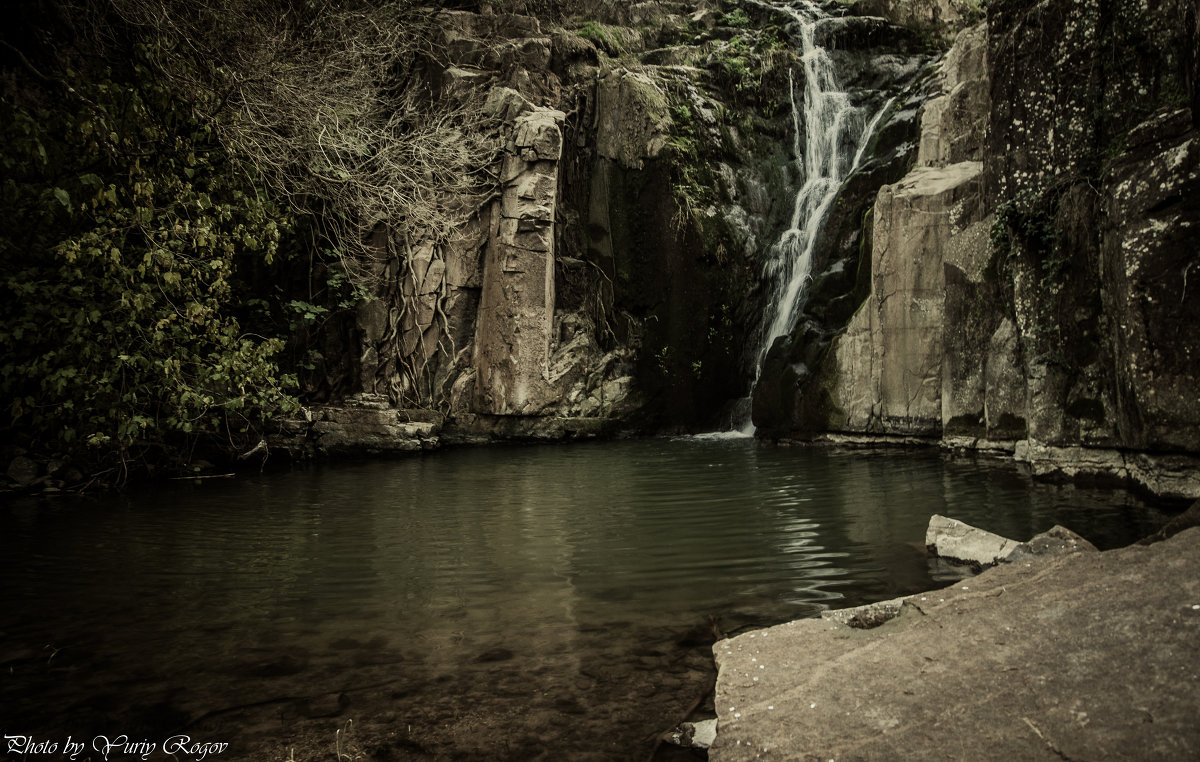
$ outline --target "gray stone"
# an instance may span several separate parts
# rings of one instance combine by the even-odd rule
[[[715,739],[717,731],[717,719],[711,719],[695,722],[683,722],[666,738],[672,743],[679,746],[694,748],[709,748]]]
[[[503,123],[512,123],[519,117],[529,111],[533,110],[534,106],[520,93],[508,87],[496,87],[490,91],[483,110],[485,115]]]
[[[739,762],[752,760],[1035,759],[1192,759],[1200,750],[1200,586],[1200,528],[1193,528],[1162,542],[1101,553],[1075,553],[1002,565],[942,590],[909,597],[902,613],[882,626],[862,631],[823,619],[800,620],[718,642],[713,648],[719,671],[715,695],[720,730],[708,753],[711,762]]]
[[[945,279],[943,259],[953,236],[978,219],[980,163],[966,162],[945,168],[916,168],[899,183],[882,188],[875,204],[871,296],[852,317],[844,335],[833,344],[837,383],[832,393],[837,407],[844,413],[844,431],[881,431],[904,435],[938,435],[942,429],[942,377]]]
[[[961,563],[983,567],[990,566],[1005,560],[1018,546],[1019,542],[971,526],[963,522],[940,515],[933,515],[930,520],[927,529],[925,542],[928,550],[936,556]]]
[[[978,5],[974,5],[970,0],[852,0],[849,4],[852,12],[859,15],[880,16],[899,26],[923,31],[927,31],[946,36],[953,36],[954,32]]]
[[[667,96],[652,77],[644,73],[620,69],[609,74],[597,84],[597,119],[596,132],[597,150],[600,156],[613,160],[630,169],[642,169],[646,160],[659,156],[667,144],[672,124]]]
[[[1064,527],[1058,525],[1018,545],[1003,560],[1009,564],[1040,556],[1053,556],[1081,552],[1099,552],[1094,545],[1074,532]]]
[[[566,115],[552,109],[536,109],[519,117],[513,126],[510,152],[504,161],[505,192],[494,206],[492,235],[485,251],[479,316],[475,336],[474,364],[475,368],[473,411],[496,415],[530,415],[539,413],[554,397],[546,381],[550,358],[555,300],[553,229],[558,191],[556,165],[562,149],[561,124]]]
[[[924,166],[944,166],[964,161],[978,161],[982,159],[984,128],[986,122],[989,79],[987,75],[987,24],[979,24],[960,33],[944,59],[939,72],[939,81],[942,94],[926,102],[922,117],[922,131],[917,163]]]

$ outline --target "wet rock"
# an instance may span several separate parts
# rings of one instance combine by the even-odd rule
[[[1111,448],[1072,446],[1054,446],[1030,439],[1018,441],[1014,449],[1013,459],[1029,465],[1035,476],[1042,478],[1119,485],[1136,485],[1160,497],[1192,500],[1200,498],[1200,455],[1181,453],[1169,454],[1128,452]]]
[[[380,395],[360,395],[344,404],[314,407],[310,412],[313,422],[285,421],[267,439],[268,447],[290,453],[295,457],[352,455],[364,453],[406,453],[433,449],[439,446],[438,434],[441,428],[441,416],[427,411],[398,410],[389,406],[387,398]]]
[[[1006,559],[1021,543],[971,526],[963,522],[939,515],[933,515],[927,528],[925,543],[929,552],[941,558],[980,567],[992,566]]]
[[[14,483],[22,487],[29,486],[37,480],[39,472],[38,464],[30,458],[23,456],[18,456],[9,463],[6,473],[9,479]]]

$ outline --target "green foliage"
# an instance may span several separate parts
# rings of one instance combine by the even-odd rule
[[[710,162],[706,161],[703,140],[697,134],[690,105],[685,102],[678,102],[670,108],[672,119],[672,130],[667,142],[671,155],[674,172],[673,193],[677,207],[677,213],[673,221],[677,229],[681,230],[689,224],[700,226],[705,216],[704,210],[715,202],[714,178]]]
[[[294,410],[294,378],[281,372],[274,358],[284,345],[282,339],[249,334],[242,326],[234,294],[241,264],[247,260],[272,263],[293,221],[254,181],[254,172],[223,151],[202,115],[217,111],[218,95],[210,92],[178,92],[158,74],[156,48],[139,44],[127,70],[93,72],[87,77],[66,70],[55,98],[25,97],[30,92],[10,87],[0,105],[0,158],[6,178],[0,191],[0,263],[4,274],[0,284],[0,396],[8,402],[0,424],[37,452],[69,456],[91,467],[177,456],[197,432],[234,436],[279,410]]]
[[[727,82],[731,83],[739,93],[752,87],[755,83],[754,70],[750,57],[752,46],[747,37],[738,34],[726,46],[721,49],[714,62],[719,72]]]
[[[733,11],[723,14],[720,19],[720,24],[724,26],[738,28],[744,28],[749,27],[751,22],[749,17],[742,8],[735,8]]]
[[[797,63],[795,50],[779,27],[771,26],[758,31],[747,31],[734,37],[713,52],[708,65],[716,75],[719,82],[732,89],[739,99],[767,114],[773,113],[780,103],[772,94],[778,85],[785,81],[787,70]]]
[[[627,30],[621,27],[601,23],[593,20],[589,20],[583,24],[578,33],[582,37],[591,41],[609,55],[615,57],[620,56],[628,49]]]
[[[1048,276],[1056,276],[1061,273],[1065,260],[1057,245],[1059,235],[1056,222],[1057,204],[1045,194],[1031,189],[1025,189],[998,205],[990,234],[991,246],[1003,259],[1007,259],[1020,248],[1040,260],[1041,267]]]

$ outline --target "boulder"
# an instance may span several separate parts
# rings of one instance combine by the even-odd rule
[[[1200,751],[1200,692],[1196,678],[1200,652],[1200,529],[1193,528],[1152,546],[1042,558],[1002,565],[945,589],[909,597],[900,615],[873,630],[854,629],[827,619],[803,619],[719,641],[712,647],[719,670],[714,699],[720,729],[707,757],[714,762],[739,762],[762,759],[1074,759],[1078,760],[1191,759]]]
[[[977,567],[991,566],[1007,559],[1019,546],[1019,542],[971,526],[963,522],[939,515],[935,515],[931,517],[927,530],[925,542],[929,552],[938,557]]]
[[[6,473],[9,479],[14,483],[21,487],[29,486],[37,480],[39,472],[38,464],[30,458],[23,456],[17,456],[9,464]]]

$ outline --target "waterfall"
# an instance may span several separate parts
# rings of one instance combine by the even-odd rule
[[[776,339],[790,332],[803,306],[811,276],[814,242],[844,180],[857,169],[872,135],[892,101],[888,101],[872,115],[869,107],[855,106],[840,85],[830,52],[816,44],[816,32],[821,23],[834,23],[833,18],[808,0],[776,5],[752,0],[755,4],[788,14],[799,29],[800,57],[803,68],[803,91],[798,95],[793,76],[788,80],[793,126],[793,162],[799,180],[788,228],[768,250],[763,280],[772,288],[763,320],[764,330],[756,357],[752,398],[768,351]],[[749,403],[744,405],[743,417],[726,436],[751,436],[756,429],[750,419]]]

